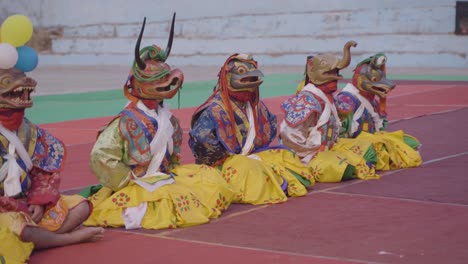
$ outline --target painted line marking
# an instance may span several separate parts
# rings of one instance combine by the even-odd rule
[[[261,252],[278,254],[282,255],[303,257],[318,258],[329,260],[343,261],[347,262],[364,263],[371,263],[367,260],[361,260],[341,258],[309,254],[290,252],[278,250],[272,250],[261,248],[256,248],[240,246],[224,244],[193,240],[189,239],[177,238],[173,237],[163,236],[160,234],[153,234],[141,233],[125,230],[112,230],[121,233],[129,233],[137,235],[141,235],[156,238],[193,243],[204,245],[217,246],[221,247],[245,250],[257,252]],[[370,262],[373,263],[380,263],[378,262]]]
[[[394,98],[405,96],[418,94],[431,92],[436,91],[444,90],[449,89],[458,88],[462,88],[457,85],[446,85],[448,86],[434,88],[430,88],[417,91],[413,91],[405,93],[394,95],[389,95],[388,97],[389,99]]]
[[[418,203],[429,204],[447,205],[459,207],[468,207],[468,205],[464,204],[449,203],[445,202],[424,201],[415,199],[403,198],[390,197],[384,196],[372,195],[352,193],[347,193],[333,192],[331,191],[336,190],[352,185],[367,182],[364,180],[358,180],[356,181],[344,186],[339,186],[328,188],[314,192],[309,193],[308,195],[311,195],[315,193],[326,193],[342,195],[352,195],[359,196],[376,198],[385,199],[406,201]],[[468,151],[463,152],[455,154],[441,157],[429,160],[422,163],[420,167],[430,164],[442,161],[463,156],[468,155]],[[405,168],[400,170],[389,171],[381,175],[380,174],[381,178],[409,169],[418,169],[416,168]]]

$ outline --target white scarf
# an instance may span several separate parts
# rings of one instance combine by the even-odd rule
[[[252,159],[261,160],[261,159],[258,155],[254,154],[249,154],[253,146],[254,140],[256,136],[255,126],[255,122],[253,112],[253,110],[249,102],[247,105],[247,115],[249,123],[249,130],[248,132],[246,141],[242,149],[241,155],[245,155],[249,156],[246,156]],[[255,110],[257,109],[256,107]]]
[[[157,111],[149,109],[140,101],[137,103],[137,107],[141,110],[147,115],[157,120],[158,125],[158,129],[156,134],[150,144],[151,153],[153,156],[151,161],[146,172],[146,175],[142,177],[152,176],[159,172],[159,168],[165,156],[167,148],[172,155],[173,151],[173,141],[172,136],[174,132],[174,127],[173,127],[170,119],[173,114],[169,111],[169,107],[165,105],[157,107]]]
[[[8,152],[4,157],[6,161],[0,169],[0,182],[4,181],[3,182],[5,195],[10,197],[14,196],[18,194],[22,191],[21,186],[21,177],[23,170],[18,164],[16,160],[15,152],[17,152],[20,157],[25,164],[28,172],[32,167],[32,162],[30,157],[23,144],[16,134],[6,128],[0,123],[0,133],[9,141]]]
[[[322,143],[322,133],[318,129],[329,121],[332,113],[335,119],[334,129],[340,130],[341,124],[337,111],[336,106],[330,102],[328,98],[323,91],[319,89],[315,86],[309,82],[301,91],[308,91],[322,99],[325,105],[325,107],[322,112],[315,126],[308,129],[309,133],[307,140],[308,145],[316,147],[320,146]],[[308,163],[312,158],[316,154],[311,152],[309,155],[305,156],[302,160],[304,163]]]
[[[342,92],[346,92],[350,93],[356,97],[360,101],[360,105],[354,114],[352,123],[351,128],[350,135],[354,134],[358,130],[359,126],[358,120],[361,118],[364,113],[364,109],[368,111],[372,118],[375,126],[376,131],[379,131],[383,126],[383,120],[375,110],[371,103],[364,97],[360,94],[358,89],[352,84],[348,83],[342,91]]]
[[[247,103],[247,115],[250,127],[247,136],[245,143],[242,149],[241,155],[247,155],[251,151],[255,137],[256,137],[255,124],[254,116],[253,114],[253,110],[250,104],[251,103]]]
[[[140,179],[161,175],[168,175],[159,171],[159,168],[163,160],[168,149],[171,155],[173,152],[173,141],[172,136],[174,132],[174,128],[170,120],[172,115],[167,105],[160,106],[157,108],[157,112],[148,108],[140,101],[139,101],[136,106],[147,115],[156,119],[158,126],[157,132],[150,144],[151,153],[153,156],[148,167],[145,175]],[[132,229],[139,228],[147,210],[147,202],[143,202],[137,206],[125,208],[122,212],[122,217],[124,221],[126,229]],[[138,179],[133,179],[134,182],[148,191],[153,192],[163,186],[174,183],[175,181],[172,177],[167,179],[158,181],[152,184]]]

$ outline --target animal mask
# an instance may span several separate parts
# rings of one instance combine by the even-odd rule
[[[259,87],[263,82],[262,77],[264,76],[262,72],[257,69],[257,63],[253,60],[251,56],[245,55],[238,55],[231,58],[227,63],[228,69],[226,73],[226,77],[228,85],[228,89],[232,92],[240,92],[244,91],[251,92],[256,92],[259,88]]]
[[[181,70],[177,69],[172,69],[165,61],[169,56],[172,44],[174,32],[175,14],[174,12],[171,27],[170,34],[166,51],[155,45],[148,46],[140,50],[140,45],[146,22],[146,17],[144,20],[135,48],[135,60],[127,82],[124,88],[125,93],[127,97],[132,100],[135,97],[140,99],[155,100],[159,100],[160,101],[174,97],[181,87],[184,79],[184,76]]]
[[[309,82],[317,86],[330,82],[334,81],[335,82],[344,78],[339,74],[339,70],[346,68],[350,63],[351,59],[350,50],[351,46],[356,48],[357,44],[355,41],[348,41],[345,45],[343,49],[343,58],[340,60],[338,56],[327,53],[308,57],[306,67],[306,84]]]
[[[386,78],[385,64],[387,60],[386,56],[382,53],[379,53],[359,63],[356,68],[353,77],[353,85],[363,92],[369,93],[377,96],[382,99],[387,97],[388,93],[393,90],[396,86],[394,82]]]
[[[31,78],[26,76],[24,72],[16,68],[12,68],[8,69],[0,69],[0,109],[8,108],[9,109],[23,109],[32,107],[33,103],[31,96],[31,93],[35,91],[35,88],[37,84],[35,80]]]

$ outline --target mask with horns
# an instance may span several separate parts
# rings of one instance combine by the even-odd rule
[[[135,103],[139,98],[145,101],[151,100],[160,102],[166,99],[170,99],[178,92],[182,85],[184,78],[182,71],[178,69],[172,69],[165,61],[169,56],[171,49],[174,33],[175,13],[174,13],[171,26],[169,38],[166,50],[162,50],[158,45],[147,46],[140,50],[140,45],[145,27],[146,19],[145,17],[142,26],[135,48],[135,59],[127,81],[124,87],[125,96]]]

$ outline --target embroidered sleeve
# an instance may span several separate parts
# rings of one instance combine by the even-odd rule
[[[66,158],[66,150],[65,145],[61,141],[46,130],[37,127],[37,138],[33,156],[32,161],[34,166],[48,172],[59,172],[63,170],[64,165]]]
[[[376,109],[379,116],[382,120],[382,128],[381,126],[380,131],[384,131],[388,127],[388,123],[387,114],[385,111],[381,111],[380,107],[380,103],[376,100],[374,100],[373,103],[374,109]]]
[[[335,103],[340,119],[343,120],[347,118],[350,115],[356,110],[357,106],[354,100],[353,99],[352,95],[347,92],[340,92],[342,93],[338,93],[335,97]]]
[[[214,120],[209,113],[209,110],[204,110],[193,123],[192,128],[189,134],[190,135],[189,144],[195,158],[196,164],[218,165],[224,161],[229,155],[219,140],[217,134],[216,136],[217,127]]]
[[[351,132],[351,127],[353,120],[352,121],[353,115],[348,115],[348,116],[341,120],[341,124],[342,124],[340,128],[339,137],[346,138],[352,138],[353,136],[353,134]]]
[[[16,212],[22,211],[26,213],[28,212],[28,208],[27,203],[21,200],[17,200],[13,198],[4,196],[0,196],[0,213],[11,212],[11,211]]]
[[[182,139],[183,133],[180,124],[179,120],[174,116],[171,117],[171,122],[174,128],[174,132],[172,137],[173,139],[174,150],[171,156],[171,158],[169,166],[169,170],[175,167],[180,164],[181,155],[181,151],[180,148],[182,143]]]
[[[100,134],[91,152],[90,163],[91,169],[100,182],[103,185],[115,191],[125,187],[130,179],[131,169],[128,164],[128,153],[129,151],[119,131],[119,119],[116,119],[108,125]]]
[[[60,176],[58,172],[47,172],[43,170],[36,167],[33,167],[30,172],[31,182],[31,187],[27,194],[27,200],[28,204],[51,206],[55,205],[60,197],[59,184],[60,186]]]
[[[296,127],[305,122],[315,113],[321,113],[322,107],[317,99],[311,95],[302,92],[290,98],[289,98],[282,103],[281,108],[285,115],[285,122],[291,127]]]
[[[271,128],[270,135],[270,139],[268,143],[268,144],[276,137],[277,133],[277,116],[268,110],[268,109],[264,103],[262,101],[262,104],[266,111],[267,111],[269,123]]]

